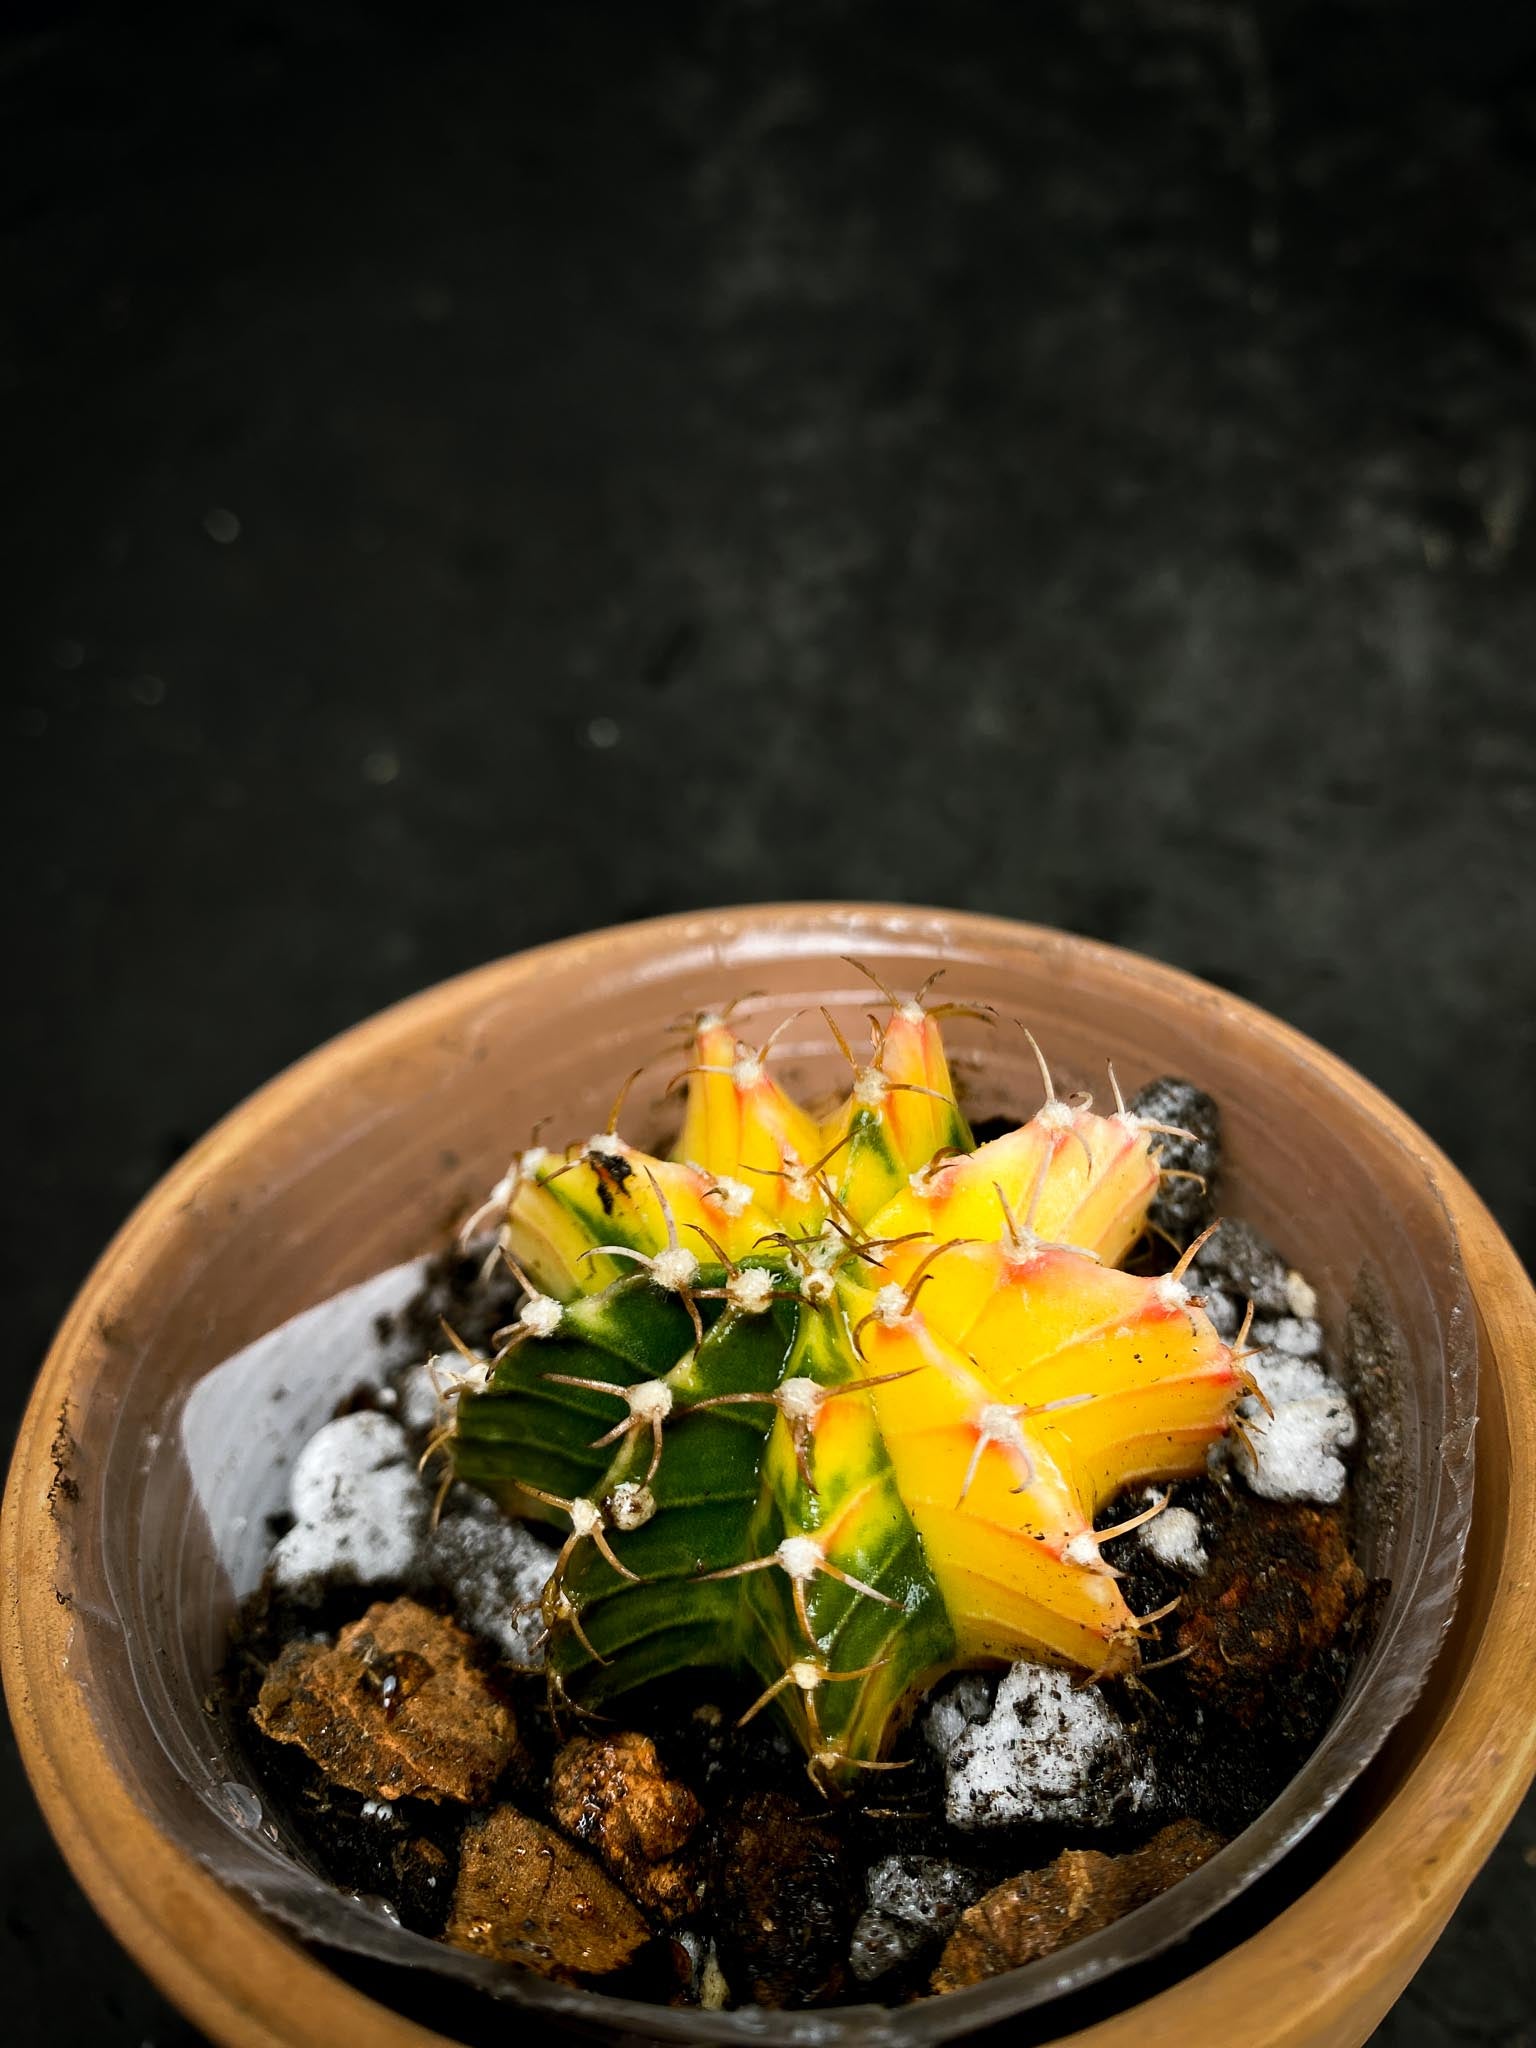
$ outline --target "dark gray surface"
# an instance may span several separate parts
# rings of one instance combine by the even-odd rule
[[[135,19],[115,7],[35,7],[0,35],[0,613],[18,982],[7,1007],[6,1417],[84,1268],[125,1210],[187,1141],[281,1064],[386,1001],[489,955],[584,926],[689,904],[836,893],[957,903],[1055,922],[1163,955],[1237,988],[1319,1036],[1400,1099],[1469,1171],[1529,1257],[1536,1235],[1533,918],[1536,376],[1536,13],[1520,6],[1207,1],[522,7],[502,19],[283,1]],[[0,1797],[8,2040],[192,2042],[98,1929],[35,1825],[8,1748]],[[1536,1813],[1530,1805],[1379,2041],[1536,2043]]]

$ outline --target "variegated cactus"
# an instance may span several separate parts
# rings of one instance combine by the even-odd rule
[[[955,1098],[935,1007],[893,999],[864,1063],[838,1037],[854,1073],[849,1099],[823,1124],[795,1105],[723,1014],[697,1020],[682,1133],[672,1160],[644,1156],[609,1129],[561,1154],[530,1149],[497,1193],[502,1248],[527,1293],[477,1390],[459,1394],[451,1441],[452,1469],[517,1514],[552,1521],[566,1536],[544,1603],[551,1682],[574,1704],[594,1708],[653,1679],[708,1666],[746,1675],[791,1723],[823,1784],[854,1768],[878,1768],[910,1704],[950,1667],[1040,1657],[1099,1676],[1133,1670],[1151,1617],[1133,1615],[1101,1554],[1094,1516],[1131,1482],[1171,1480],[1200,1470],[1246,1384],[1239,1351],[1222,1341],[1176,1270],[1154,1279],[1119,1270],[1159,1183],[1154,1128],[1120,1106],[1107,1117],[1053,1092],[1027,1124],[976,1149]]]

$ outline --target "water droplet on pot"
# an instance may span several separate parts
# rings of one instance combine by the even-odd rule
[[[233,1781],[226,1781],[218,1787],[218,1801],[226,1816],[239,1828],[249,1831],[259,1828],[264,1816],[259,1796],[249,1787]]]

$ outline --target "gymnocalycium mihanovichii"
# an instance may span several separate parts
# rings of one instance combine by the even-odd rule
[[[565,1536],[543,1599],[548,1677],[556,1698],[589,1710],[684,1669],[722,1668],[745,1677],[788,1722],[823,1788],[881,1764],[910,1706],[948,1669],[1031,1658],[1101,1677],[1134,1672],[1156,1617],[1132,1614],[1104,1558],[1094,1516],[1129,1485],[1197,1474],[1252,1383],[1183,1280],[1194,1245],[1161,1277],[1121,1270],[1159,1186],[1158,1128],[1118,1104],[1109,1116],[1056,1094],[1042,1058],[1046,1100],[1027,1123],[977,1147],[956,1100],[939,1023],[961,1005],[926,1005],[925,990],[871,1020],[872,1050],[862,1061],[836,1033],[853,1073],[849,1097],[823,1122],[796,1106],[722,1012],[694,1024],[683,1127],[672,1158],[648,1157],[608,1129],[565,1151],[526,1150],[476,1221],[498,1225],[501,1251],[526,1291],[516,1318],[461,1383],[444,1440],[453,1475]]]

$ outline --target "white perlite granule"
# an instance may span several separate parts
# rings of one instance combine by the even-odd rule
[[[1272,1321],[1255,1321],[1250,1334],[1250,1341],[1257,1348],[1293,1357],[1317,1357],[1323,1349],[1322,1325],[1314,1318],[1281,1317]]]
[[[1143,1524],[1139,1533],[1142,1546],[1161,1564],[1193,1574],[1203,1573],[1208,1561],[1198,1518],[1189,1508],[1169,1507]]]
[[[304,1447],[296,1460],[289,1493],[295,1524],[277,1543],[270,1560],[275,1584],[295,1594],[317,1593],[325,1580],[370,1585],[403,1580],[414,1568],[425,1532],[429,1506],[427,1493],[414,1468],[406,1435],[396,1420],[367,1410],[325,1424]]]
[[[985,1677],[978,1673],[969,1673],[948,1686],[933,1700],[928,1713],[926,1733],[930,1745],[942,1756],[950,1750],[973,1723],[985,1719],[992,1707],[991,1690]]]
[[[440,1428],[447,1419],[446,1383],[440,1388],[425,1364],[418,1364],[407,1369],[398,1376],[396,1383],[399,1419],[407,1430],[425,1436]]]
[[[511,1663],[529,1669],[543,1666],[541,1597],[557,1555],[524,1524],[507,1519],[492,1503],[478,1501],[471,1507],[444,1517],[428,1541],[425,1564],[435,1584],[450,1598],[461,1624],[493,1645]]]
[[[1343,1388],[1314,1360],[1267,1351],[1249,1361],[1249,1368],[1274,1410],[1271,1418],[1256,1399],[1243,1402],[1240,1412],[1253,1454],[1235,1433],[1230,1442],[1231,1461],[1254,1493],[1271,1500],[1334,1503],[1342,1499],[1348,1475],[1340,1454],[1354,1446],[1359,1432],[1356,1417]]]
[[[946,1814],[952,1825],[967,1828],[994,1826],[1026,1820],[1102,1825],[1145,1804],[1153,1790],[1150,1765],[1131,1731],[1113,1714],[1098,1689],[1077,1686],[1069,1673],[1035,1664],[1019,1663],[1004,1674],[989,1715],[967,1718],[968,1701],[957,1705],[952,1692],[929,1715],[925,1734],[943,1761],[947,1781]]]
[[[1318,1302],[1315,1290],[1299,1271],[1290,1268],[1285,1276],[1285,1291],[1291,1315],[1306,1322],[1317,1318]]]

